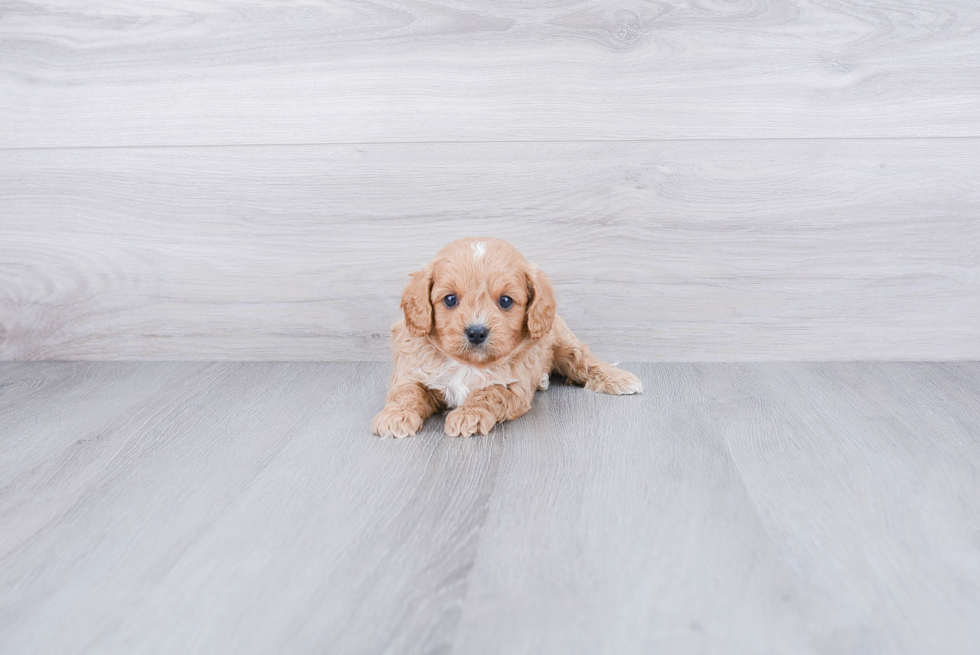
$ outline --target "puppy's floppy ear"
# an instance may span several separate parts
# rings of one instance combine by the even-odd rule
[[[553,289],[549,279],[543,272],[532,266],[527,273],[528,295],[529,300],[526,318],[528,330],[532,339],[537,340],[545,336],[551,329],[554,321],[556,310],[556,302]]]
[[[411,274],[411,278],[403,293],[401,301],[401,307],[404,313],[405,324],[410,334],[416,337],[424,337],[431,332],[433,321],[433,309],[430,296],[432,285],[432,268],[430,264],[421,270]]]

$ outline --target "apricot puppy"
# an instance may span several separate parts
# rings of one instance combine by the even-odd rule
[[[427,417],[442,409],[451,408],[445,420],[445,433],[452,437],[488,433],[496,423],[517,418],[529,410],[535,391],[547,389],[551,371],[594,391],[609,394],[632,394],[642,391],[642,383],[635,375],[598,360],[573,334],[556,312],[555,296],[547,276],[531,264],[510,244],[495,238],[467,238],[448,244],[420,271],[413,273],[400,301],[405,318],[393,324],[392,337],[394,369],[384,409],[373,419],[374,434],[399,438],[415,435]]]

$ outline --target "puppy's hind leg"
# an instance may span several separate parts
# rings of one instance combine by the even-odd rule
[[[602,361],[591,352],[588,347],[577,339],[561,318],[556,317],[555,325],[556,339],[554,350],[553,370],[567,378],[571,382],[582,385],[586,388],[597,392],[616,395],[624,395],[642,392],[642,382],[633,374]]]

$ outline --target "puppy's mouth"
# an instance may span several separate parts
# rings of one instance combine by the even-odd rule
[[[464,339],[457,351],[460,357],[474,362],[483,363],[494,359],[495,353],[492,344],[489,339],[478,344],[474,344]]]
[[[490,357],[491,353],[491,348],[489,342],[485,341],[479,344],[473,344],[468,342],[464,342],[463,347],[463,351],[470,356],[481,360]]]

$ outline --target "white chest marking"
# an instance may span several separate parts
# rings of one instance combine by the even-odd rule
[[[507,385],[517,381],[503,376],[499,372],[470,366],[453,361],[449,361],[443,364],[440,369],[433,371],[420,371],[422,382],[426,387],[442,391],[447,406],[451,408],[457,407],[464,403],[471,392],[481,388],[495,384]]]
[[[485,255],[487,250],[487,246],[486,242],[480,241],[475,242],[471,243],[471,248],[473,251],[474,260],[475,259],[479,260]]]

